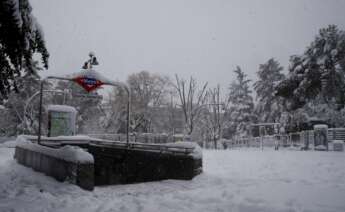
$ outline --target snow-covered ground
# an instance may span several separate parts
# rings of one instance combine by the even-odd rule
[[[189,181],[168,180],[157,182],[123,185],[96,187],[93,192],[85,191],[74,185],[66,183],[60,183],[49,177],[17,164],[13,159],[13,149],[2,147],[0,151],[0,212],[25,211],[35,212],[44,211],[98,211],[145,211],[149,212],[174,211],[230,211],[259,212],[300,211],[341,212],[345,211],[345,153],[331,152],[274,151],[267,149],[263,151],[256,149],[247,149],[216,151],[204,151],[204,173]]]

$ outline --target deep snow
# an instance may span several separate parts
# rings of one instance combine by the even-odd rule
[[[265,211],[318,211],[322,212],[333,211],[341,212],[345,210],[345,152],[329,152],[275,151],[268,149],[261,150],[257,149],[247,149],[215,151],[203,151],[204,172],[191,181],[168,180],[157,182],[112,186],[98,187],[92,192],[85,191],[74,185],[66,183],[60,183],[49,177],[17,164],[13,159],[13,149],[2,147],[0,151],[0,212],[15,211],[145,211],[151,212],[170,211],[243,211],[254,212]]]

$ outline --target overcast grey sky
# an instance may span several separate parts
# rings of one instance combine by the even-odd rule
[[[100,62],[99,71],[113,80],[125,80],[129,74],[143,70],[148,70],[152,72],[166,74],[173,77],[175,73],[185,77],[192,75],[201,81],[208,81],[212,85],[219,83],[225,88],[234,78],[233,69],[239,64],[251,79],[256,79],[255,73],[260,63],[264,63],[271,57],[275,57],[286,69],[290,55],[302,53],[307,45],[312,41],[319,28],[325,27],[329,24],[337,24],[341,29],[345,29],[345,0],[168,0],[30,0],[33,7],[33,12],[42,26],[50,55],[50,68],[43,75],[61,75],[79,71],[90,50],[94,51]]]

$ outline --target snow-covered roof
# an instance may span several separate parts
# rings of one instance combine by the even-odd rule
[[[77,113],[77,111],[74,107],[65,105],[48,105],[47,108],[48,111],[55,111],[62,112]]]
[[[333,130],[344,131],[345,129],[345,128],[329,128],[329,130]]]
[[[280,125],[280,123],[258,123],[256,124],[251,124],[251,126],[267,126],[276,125]]]
[[[335,144],[344,144],[344,141],[342,140],[332,140],[332,143]]]
[[[314,125],[314,129],[319,129],[326,128],[327,130],[328,126],[324,124],[317,124],[319,125]]]
[[[307,121],[311,122],[312,121],[323,121],[321,119],[315,116],[308,116],[308,114],[305,114],[307,119]]]

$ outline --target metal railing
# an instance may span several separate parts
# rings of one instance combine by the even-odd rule
[[[129,142],[131,143],[116,141],[87,137],[83,138],[83,137],[76,138],[70,137],[72,138],[64,137],[41,137],[41,144],[46,146],[55,147],[60,147],[66,145],[74,145],[78,146],[83,145],[81,146],[89,145],[98,146],[108,148],[119,148],[135,150],[153,151],[163,153],[170,153],[189,154],[194,151],[195,147],[180,146],[172,144],[151,144],[137,143]],[[37,136],[31,136],[26,138],[33,142],[37,142]]]
[[[274,141],[277,140],[279,141],[279,145],[285,147],[292,147],[290,146],[299,147],[304,147],[308,143],[309,148],[313,148],[315,144],[314,141],[314,130],[308,130],[304,131],[285,134],[279,134],[270,136],[256,137],[246,137],[229,140],[227,142],[227,148],[246,147],[261,147],[261,141],[263,141],[263,145],[266,147],[274,146]],[[327,138],[329,143],[333,140],[340,140],[345,141],[345,128],[328,128],[328,134]]]

